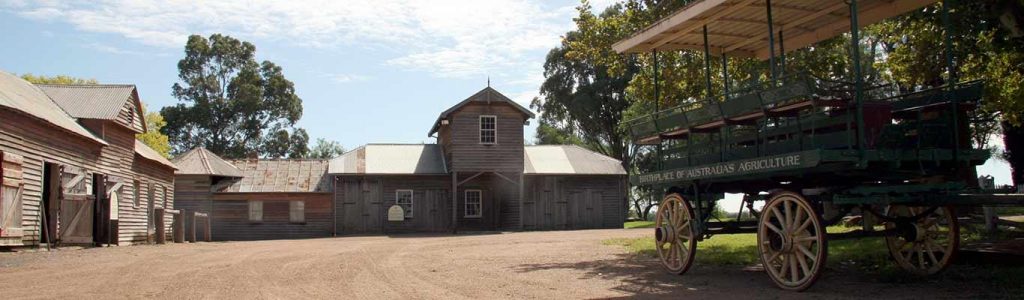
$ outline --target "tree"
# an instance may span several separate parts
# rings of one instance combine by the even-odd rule
[[[308,157],[311,158],[324,159],[328,159],[336,157],[346,152],[346,150],[341,144],[336,141],[329,140],[321,138],[318,138],[315,146],[311,148]]]
[[[90,79],[83,78],[79,78],[66,75],[47,76],[45,75],[34,75],[30,73],[22,74],[21,78],[31,83],[36,84],[96,84],[98,83],[96,79],[88,78]]]
[[[153,111],[146,111],[146,105],[143,103],[143,108],[147,129],[147,131],[141,134],[136,135],[136,139],[142,142],[166,158],[170,158],[170,151],[171,149],[168,136],[162,133],[161,130],[167,124],[163,117],[159,112]]]
[[[185,47],[185,57],[178,62],[179,82],[172,85],[173,94],[181,103],[161,109],[161,114],[166,118],[167,124],[161,131],[168,136],[173,147],[172,152],[179,153],[200,146],[226,158],[263,157],[304,157],[308,151],[308,135],[300,128],[295,127],[303,112],[302,101],[295,93],[294,84],[285,77],[280,67],[269,61],[258,63],[255,59],[255,45],[225,35],[214,34],[207,38],[196,35],[190,36]]]

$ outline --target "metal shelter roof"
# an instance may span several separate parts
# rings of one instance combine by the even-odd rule
[[[172,168],[177,169],[177,168],[173,163],[151,148],[140,141],[139,140],[135,140],[134,150],[136,154],[141,157],[158,163]]]
[[[621,166],[621,161],[575,145],[537,145],[525,147],[525,174],[578,175],[627,175],[626,170]]]
[[[117,118],[121,110],[128,100],[135,101],[136,107],[142,107],[138,96],[136,86],[131,84],[73,84],[63,85],[37,84],[38,87],[73,117],[77,118],[92,119],[113,120]],[[143,114],[139,111],[137,117],[142,118]],[[141,122],[145,132],[145,122]]]
[[[708,43],[713,54],[725,53],[731,56],[769,58],[768,21],[765,0],[702,0],[689,4],[684,8],[658,21],[628,38],[614,44],[613,49],[620,53],[641,53],[653,50],[675,50],[686,49],[703,51],[704,46],[702,31],[706,24],[708,32]],[[792,51],[841,34],[850,31],[850,9],[847,1],[837,0],[772,0],[773,30],[783,31],[786,51]],[[938,0],[858,0],[858,25],[863,27],[934,3]]]
[[[102,145],[108,144],[83,127],[36,86],[10,73],[0,71],[0,106],[6,107],[38,119],[71,133],[88,139]]]
[[[442,112],[436,120],[428,134],[430,136],[437,132],[440,128],[442,120],[446,119],[448,115],[452,113],[474,101],[481,102],[498,102],[508,104],[520,111],[528,118],[534,118],[535,114],[528,109],[522,106],[489,86],[471,96],[461,102]]]
[[[231,177],[243,177],[242,172],[235,166],[208,150],[202,147],[197,147],[182,154],[174,158],[173,162],[178,168],[175,175],[202,175]]]
[[[440,146],[436,144],[368,144],[330,160],[329,174],[377,174],[388,175],[407,174],[412,175],[447,174],[443,153]]]
[[[268,193],[327,192],[331,190],[329,177],[326,175],[328,167],[328,160],[318,159],[272,159],[268,160],[256,159],[245,159],[228,161],[241,171],[242,177],[234,180],[219,192],[262,193]]]

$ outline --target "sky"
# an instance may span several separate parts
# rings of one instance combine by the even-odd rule
[[[488,84],[527,108],[543,80],[544,57],[550,49],[559,45],[562,35],[573,28],[578,0],[467,0],[408,1],[386,0],[356,1],[311,0],[275,1],[229,0],[206,1],[104,0],[85,1],[25,0],[0,0],[0,70],[17,74],[60,75],[97,79],[101,83],[134,83],[150,111],[178,103],[171,93],[171,87],[177,80],[177,63],[184,55],[184,45],[189,35],[223,33],[255,44],[257,60],[270,60],[283,68],[285,76],[294,82],[298,94],[304,101],[304,114],[298,125],[308,131],[312,142],[319,138],[338,141],[349,150],[367,143],[434,143],[427,133],[440,112],[468,97]],[[990,160],[978,173],[995,175],[997,184],[1009,184],[1009,167],[1002,161]],[[590,0],[594,10],[602,10],[615,0]],[[537,121],[525,129],[525,139],[532,142]]]
[[[184,55],[184,45],[189,35],[223,33],[255,44],[257,60],[270,60],[282,67],[286,77],[292,81],[304,105],[304,114],[298,125],[308,131],[312,142],[319,138],[336,140],[349,149],[368,143],[433,143],[426,135],[439,113],[487,86],[489,78],[491,86],[526,107],[537,94],[543,78],[543,61],[548,50],[559,45],[562,35],[572,29],[578,0],[399,1],[389,0],[355,1],[252,1],[248,0],[176,1],[130,0],[52,1],[2,0],[0,4],[0,70],[17,74],[62,75],[96,79],[102,83],[135,83],[149,111],[179,103],[171,94],[171,86],[178,80],[177,63]],[[526,130],[527,141],[533,140],[536,120]],[[594,7],[604,8],[613,0],[591,1]]]

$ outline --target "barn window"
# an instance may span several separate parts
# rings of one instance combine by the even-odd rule
[[[163,205],[162,207],[169,209],[170,209],[170,206],[168,206],[169,199],[168,190],[166,186],[162,186],[163,201]]]
[[[304,201],[289,201],[289,221],[293,223],[305,223],[305,208]]]
[[[480,144],[496,144],[496,116],[490,115],[481,115],[480,118]]]
[[[254,222],[261,222],[263,219],[263,203],[264,202],[260,201],[248,200],[249,214],[249,221]]]
[[[141,182],[138,180],[133,180],[133,208],[137,208],[140,207],[141,199]]]
[[[396,204],[402,207],[404,211],[405,218],[413,218],[413,190],[396,190]]]
[[[482,190],[465,190],[465,217],[470,218],[478,218],[482,216]]]

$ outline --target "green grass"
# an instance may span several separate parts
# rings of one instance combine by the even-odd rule
[[[865,238],[863,239],[837,240],[829,242],[828,265],[830,269],[859,274],[889,283],[943,281],[960,284],[980,284],[998,293],[1006,292],[1013,293],[1024,292],[1024,285],[1019,284],[1024,277],[1024,266],[974,265],[960,265],[936,276],[922,278],[908,275],[897,267],[890,258],[883,238]],[[718,235],[697,244],[696,263],[703,265],[746,266],[759,264],[756,249],[756,234],[742,234]],[[610,239],[602,242],[606,245],[621,246],[638,257],[656,259],[655,245],[652,233],[652,237]],[[969,230],[963,230],[962,235],[963,240],[967,241],[983,239]],[[827,229],[831,233],[850,231],[858,228],[832,226]]]
[[[624,223],[624,229],[643,228],[653,228],[654,226],[654,221],[629,221]]]

